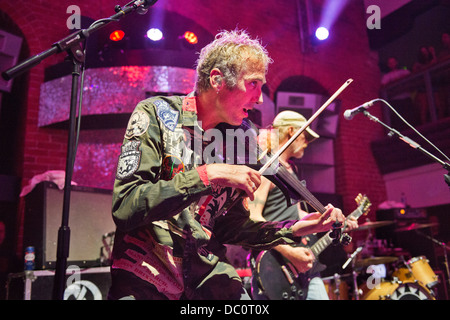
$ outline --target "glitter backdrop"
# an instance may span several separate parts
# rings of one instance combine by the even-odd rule
[[[195,78],[195,70],[163,66],[124,66],[119,67],[92,69],[86,70],[83,91],[82,115],[123,114],[131,113],[138,102],[155,93],[181,93],[186,94],[193,90]],[[113,122],[109,130],[107,124],[101,123],[101,129],[85,130],[80,131],[80,138],[75,160],[73,179],[78,185],[107,189],[112,189],[121,145],[126,128],[115,128]],[[68,120],[69,114],[71,83],[72,78],[71,75],[43,83],[41,89],[38,126],[47,126]]]
[[[82,115],[131,113],[137,103],[146,98],[148,93],[162,92],[167,93],[189,93],[193,89],[195,78],[195,70],[183,68],[163,66],[124,66],[120,67],[86,69],[83,87],[83,96]],[[41,87],[38,125],[41,127],[68,120],[69,114],[72,76],[70,75],[43,83]]]

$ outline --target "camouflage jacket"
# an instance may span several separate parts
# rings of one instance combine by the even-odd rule
[[[234,191],[229,188],[212,187],[202,174],[205,162],[201,157],[205,149],[204,132],[197,123],[195,97],[191,95],[186,97],[154,97],[140,102],[132,113],[126,131],[118,163],[113,195],[113,218],[117,227],[113,250],[112,277],[113,287],[116,280],[115,270],[122,270],[119,274],[140,279],[141,284],[148,284],[169,299],[227,299],[241,289],[241,280],[235,270],[225,258],[226,249],[223,244],[235,244],[250,248],[265,249],[281,243],[294,243],[291,227],[295,221],[275,222],[257,222],[250,219],[242,200],[225,214],[217,214],[225,202]],[[133,294],[133,285],[123,289],[123,295]],[[127,283],[122,278],[121,283]]]

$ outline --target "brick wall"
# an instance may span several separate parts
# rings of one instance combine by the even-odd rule
[[[252,35],[260,37],[274,60],[267,78],[269,90],[273,94],[282,80],[294,75],[304,75],[317,81],[332,94],[350,77],[355,81],[339,96],[344,110],[378,97],[380,75],[378,65],[378,54],[369,49],[366,31],[366,16],[363,1],[354,1],[344,10],[334,26],[330,39],[315,51],[302,52],[299,40],[299,31],[296,1],[290,0],[278,0],[256,1],[249,0],[223,1],[199,0],[193,2],[177,0],[159,1],[154,6],[175,12],[194,20],[214,35],[219,29],[243,28],[248,30]],[[380,127],[362,116],[358,116],[350,122],[340,117],[336,145],[337,192],[343,196],[345,212],[350,212],[355,206],[353,199],[359,192],[367,194],[374,204],[374,208],[385,199],[385,187],[370,150],[370,141],[382,137],[383,133]],[[30,50],[30,55],[34,55],[49,48],[51,44],[67,35],[66,21],[69,16],[66,12],[68,6],[74,4],[80,6],[83,15],[97,19],[114,15],[113,10],[118,1],[107,0],[95,1],[80,0],[60,1],[3,0],[0,4],[0,10],[4,11],[17,25],[22,31]],[[67,144],[67,132],[63,130],[41,128],[37,127],[40,85],[43,81],[45,67],[61,62],[65,56],[64,52],[47,59],[30,71],[26,107],[23,150],[22,178],[25,185],[32,176],[48,170],[64,170]],[[314,0],[314,18],[319,19],[322,0]],[[382,116],[377,106],[373,110],[374,116]]]

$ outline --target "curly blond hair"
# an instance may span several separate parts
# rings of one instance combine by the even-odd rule
[[[209,79],[211,70],[215,68],[219,69],[223,74],[225,83],[229,89],[236,87],[238,77],[241,71],[256,65],[262,63],[267,74],[268,66],[273,61],[268,55],[267,50],[262,45],[259,39],[252,39],[246,31],[237,29],[232,31],[222,31],[217,34],[214,41],[203,48],[200,53],[197,62],[197,78],[195,88],[196,92],[199,93],[206,91],[211,87]]]

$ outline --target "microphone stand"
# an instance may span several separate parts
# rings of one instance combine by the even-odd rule
[[[63,204],[61,225],[58,231],[57,258],[52,298],[55,300],[62,300],[64,297],[65,280],[70,241],[69,215],[71,184],[75,154],[74,142],[76,118],[76,106],[78,98],[79,84],[79,79],[83,65],[85,61],[85,50],[83,50],[81,43],[85,41],[93,32],[97,31],[113,21],[118,21],[124,16],[134,11],[144,10],[156,3],[157,0],[136,0],[128,3],[123,8],[117,5],[115,8],[116,14],[108,18],[98,20],[92,24],[89,28],[80,30],[53,44],[51,48],[27,59],[16,66],[5,71],[1,74],[5,80],[9,80],[25,72],[38,64],[45,59],[53,55],[64,51],[67,52],[73,63],[69,121],[69,128],[67,152],[65,178]]]
[[[447,301],[448,299],[448,292],[450,289],[450,274],[448,260],[448,256],[447,251],[450,251],[450,247],[445,244],[445,243],[438,240],[430,236],[425,234],[418,230],[415,230],[416,233],[426,238],[435,243],[439,246],[443,248],[444,256],[444,264],[447,275],[447,279],[448,285],[446,294],[447,296]]]
[[[382,125],[389,130],[388,136],[396,135],[399,139],[403,141],[411,147],[420,151],[427,156],[436,162],[443,166],[444,169],[447,170],[448,174],[444,174],[444,180],[450,188],[450,163],[443,161],[432,154],[423,148],[417,143],[408,137],[405,136],[398,131],[392,128],[381,121],[376,117],[372,115],[365,109],[362,113],[370,119]],[[436,240],[436,239],[427,236],[420,232],[416,230],[416,233],[420,234],[426,237],[432,241],[443,247],[444,251],[445,262],[444,262],[446,269],[448,278],[450,275],[448,263],[447,252],[450,248],[443,243]],[[448,280],[450,286],[450,277]]]
[[[371,120],[379,123],[389,130],[388,136],[396,135],[399,139],[403,141],[411,147],[420,151],[427,156],[436,162],[443,166],[444,169],[447,170],[448,174],[444,174],[444,180],[450,189],[450,163],[443,161],[432,154],[423,148],[417,143],[408,137],[405,136],[395,129],[394,129],[381,121],[376,117],[372,115],[365,109],[362,113],[366,116]]]
[[[355,270],[355,259],[358,254],[362,251],[365,245],[364,243],[364,245],[357,248],[349,257],[342,267],[342,269],[345,269],[351,261],[352,265],[352,274],[354,290],[354,296],[355,300],[359,300],[359,291],[357,281],[357,273]]]

